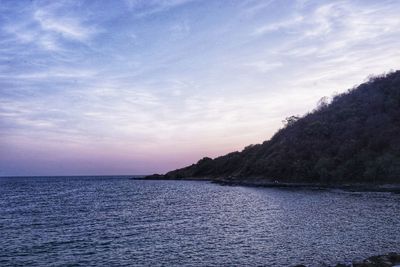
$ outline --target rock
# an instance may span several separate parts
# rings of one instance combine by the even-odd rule
[[[145,179],[154,180],[158,180],[166,178],[163,176],[165,175],[155,174],[151,174],[153,175],[146,176]]]
[[[400,254],[394,253],[390,253],[386,255],[373,256],[361,262],[353,262],[353,267],[391,267],[395,265],[399,262],[400,262]]]
[[[393,263],[397,265],[400,265],[400,254],[399,254],[392,252],[393,253],[389,253],[388,256],[389,260]]]
[[[353,261],[352,264],[348,264],[340,263],[337,264],[333,267],[400,267],[400,253],[396,253],[392,252],[384,255],[373,256],[361,261]],[[301,264],[293,266],[294,267],[306,267],[305,265]]]

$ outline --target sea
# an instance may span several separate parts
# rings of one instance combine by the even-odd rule
[[[391,252],[400,252],[400,194],[373,192],[351,192],[336,190],[257,188],[238,186],[223,186],[204,181],[156,181],[136,180],[129,176],[91,177],[0,177],[0,266],[293,266],[300,263],[309,266],[327,266]]]

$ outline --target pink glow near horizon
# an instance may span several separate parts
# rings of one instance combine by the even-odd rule
[[[400,1],[392,1],[281,1],[233,1],[228,5],[222,5],[216,1],[185,0],[181,1],[40,1],[11,1],[2,3],[0,27],[0,51],[0,144],[0,175],[51,175],[138,174],[161,173],[193,163],[206,156],[215,157],[268,139],[282,126],[281,121],[289,115],[301,115],[313,109],[320,98],[344,91],[362,82],[371,74],[380,74],[400,67]]]

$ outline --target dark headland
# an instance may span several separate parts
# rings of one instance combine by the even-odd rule
[[[322,99],[314,110],[303,116],[292,116],[284,119],[284,127],[277,131],[270,140],[265,141],[261,144],[249,145],[240,152],[234,152],[213,159],[206,157],[191,165],[183,168],[171,171],[163,175],[155,174],[144,179],[156,179],[211,180],[222,184],[264,186],[296,187],[300,186],[335,187],[359,190],[400,191],[400,70],[391,73],[371,78],[366,82],[344,93],[334,96],[330,102]]]

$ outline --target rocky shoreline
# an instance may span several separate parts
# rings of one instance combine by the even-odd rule
[[[400,184],[370,184],[366,183],[352,184],[333,184],[311,183],[292,183],[275,181],[255,180],[235,180],[218,179],[214,180],[210,180],[214,183],[222,185],[235,186],[265,187],[274,188],[288,188],[311,189],[335,189],[348,191],[363,192],[385,192],[400,193]]]
[[[346,264],[340,263],[333,266],[334,267],[400,267],[400,253],[390,253],[383,255],[373,256],[361,261],[353,261],[352,263]],[[301,265],[296,265],[293,267],[308,267],[304,265],[299,264]]]
[[[138,180],[173,180],[196,181],[207,181],[224,186],[243,186],[254,187],[277,188],[309,189],[322,190],[333,189],[349,191],[360,192],[389,192],[393,193],[400,194],[400,184],[384,184],[356,183],[333,184],[313,183],[301,183],[287,182],[273,181],[265,179],[239,179],[221,178],[199,177],[177,178],[170,178],[163,175],[151,175],[140,178],[135,178]]]

